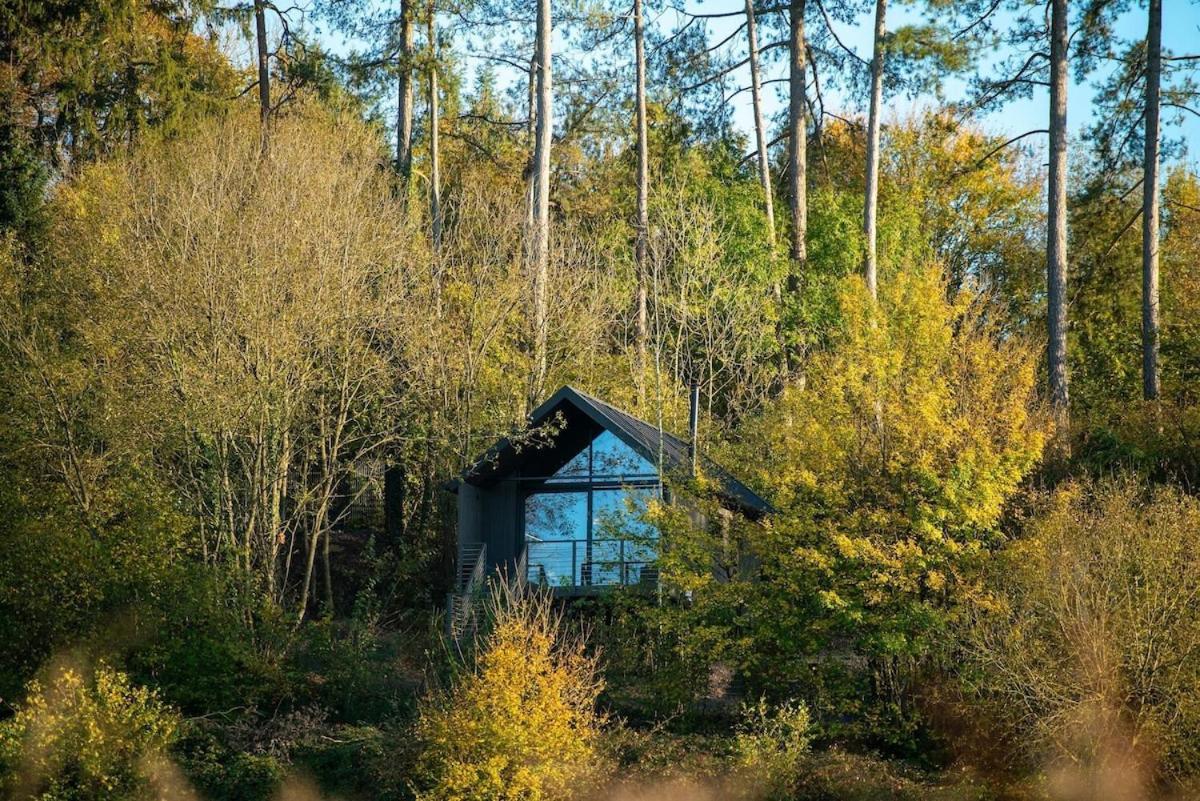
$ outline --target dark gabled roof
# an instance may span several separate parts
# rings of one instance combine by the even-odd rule
[[[650,462],[658,465],[661,454],[664,471],[689,470],[691,459],[687,442],[586,393],[569,386],[564,386],[532,412],[528,428],[533,429],[555,418],[558,413],[570,410],[580,413],[598,427],[608,430]],[[507,438],[497,443],[465,471],[459,481],[482,486],[490,485],[512,471],[521,462],[521,454],[531,449],[527,446],[523,449]],[[703,459],[703,471],[718,482],[721,494],[732,506],[755,519],[773,511],[769,504],[740,481],[710,460]],[[448,485],[452,492],[457,490],[458,480]]]

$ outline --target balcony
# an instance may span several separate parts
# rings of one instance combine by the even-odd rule
[[[657,543],[624,539],[573,539],[567,540],[527,541],[523,560],[526,579],[530,585],[550,588],[570,594],[585,593],[590,590],[623,586],[649,588],[657,587],[658,572],[656,565]]]

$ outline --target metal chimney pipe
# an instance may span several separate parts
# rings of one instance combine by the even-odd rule
[[[698,464],[699,460],[698,449],[698,437],[700,390],[699,383],[693,381],[690,387],[689,426],[689,454],[691,462],[691,469],[693,477],[698,476]]]

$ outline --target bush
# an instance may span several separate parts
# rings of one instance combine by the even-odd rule
[[[743,707],[743,718],[736,735],[736,749],[741,766],[751,772],[752,776],[760,781],[768,799],[791,798],[802,766],[801,762],[810,745],[810,720],[807,708],[803,703],[790,702],[771,708],[763,698],[756,703]]]
[[[125,675],[101,663],[89,679],[78,669],[64,668],[54,673],[46,686],[35,680],[28,685],[28,696],[12,718],[0,724],[0,796],[23,798],[119,801],[152,797],[148,770],[174,739],[180,718],[163,704],[152,690],[132,685]]]
[[[604,718],[595,711],[595,701],[602,688],[595,657],[586,654],[583,638],[568,635],[549,595],[520,595],[498,586],[489,598],[489,630],[481,635],[471,658],[445,692],[435,692],[422,705],[416,730],[421,746],[416,775],[417,796],[424,801],[495,801],[499,800],[548,801],[570,797],[574,783],[597,768],[598,739]]]
[[[1200,767],[1200,623],[1195,611],[1200,591],[1200,502],[1174,489],[1149,489],[1127,478],[1066,485],[1051,498],[1047,509],[1031,525],[1028,538],[1011,546],[995,569],[996,600],[978,613],[968,635],[972,689],[1008,722],[1031,764],[1066,764],[1084,780],[1115,769],[1124,774],[1194,774]]]

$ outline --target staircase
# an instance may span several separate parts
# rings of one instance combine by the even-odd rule
[[[446,635],[456,643],[461,642],[464,637],[474,634],[477,627],[478,607],[486,573],[487,555],[486,543],[464,545],[458,563],[455,589],[448,595],[446,609]]]

